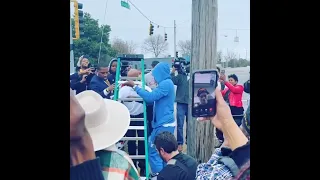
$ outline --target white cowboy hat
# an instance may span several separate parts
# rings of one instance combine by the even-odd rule
[[[91,90],[90,90],[79,93],[75,96],[84,110],[86,115],[85,120],[85,125],[93,141],[94,151],[105,149],[110,146],[115,144],[117,142],[124,136],[127,131],[129,127],[130,121],[130,115],[127,107],[120,103],[116,101],[102,98],[99,94]]]

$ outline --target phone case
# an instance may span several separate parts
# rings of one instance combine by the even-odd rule
[[[197,70],[193,72],[191,77],[192,83],[192,116],[195,117],[205,117],[214,116],[216,112],[216,106],[215,95],[213,94],[217,86],[217,82],[219,77],[219,74],[217,70],[215,69],[209,69],[207,70]],[[214,72],[215,74],[214,84],[212,86],[211,82],[211,78],[209,83],[203,83],[204,88],[200,88],[197,90],[202,89],[203,89],[203,91],[208,93],[206,97],[207,104],[201,104],[201,102],[199,99],[199,103],[195,103],[195,89],[196,89],[194,80],[195,76],[196,73],[207,74],[211,73]],[[210,95],[214,97],[211,100],[209,97]],[[213,89],[212,90],[206,91],[207,89],[211,89],[213,86]],[[196,104],[199,104],[197,107]]]

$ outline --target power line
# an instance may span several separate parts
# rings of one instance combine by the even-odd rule
[[[149,21],[150,21],[150,23],[154,24],[160,27],[167,28],[173,28],[175,27],[170,27],[159,25],[161,24],[156,23],[146,16],[136,5],[129,0],[127,1],[131,4],[132,4],[133,7],[137,10],[138,10],[139,13],[143,16]]]
[[[101,33],[100,44],[99,51],[98,60],[98,64],[99,62],[101,53],[102,45],[103,38],[104,32],[104,27],[107,25],[102,25]],[[107,10],[108,0],[106,0],[105,9],[103,21],[104,24],[105,22],[105,21]]]

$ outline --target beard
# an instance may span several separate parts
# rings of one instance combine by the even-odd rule
[[[88,64],[84,64],[82,65],[81,66],[82,69],[87,69],[88,68]]]

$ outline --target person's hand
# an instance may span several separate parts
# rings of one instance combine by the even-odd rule
[[[174,66],[173,65],[171,72],[171,73],[175,73],[176,70]]]
[[[124,85],[132,87],[135,85],[134,81],[130,80],[122,84]]]
[[[109,91],[113,91],[115,87],[115,85],[114,84],[110,85],[107,89]]]
[[[86,79],[88,75],[84,74],[82,77],[82,80],[79,82],[83,83],[86,82]]]
[[[212,124],[217,128],[221,130],[221,128],[230,122],[234,121],[232,116],[230,108],[225,101],[222,96],[221,92],[217,89],[215,90],[216,104],[216,115],[213,117],[201,117],[197,119],[198,121],[211,120]]]
[[[222,81],[226,81],[226,77],[223,73],[222,75],[220,75],[219,79]]]
[[[80,164],[84,162],[95,158],[94,150],[93,147],[92,140],[87,130],[86,130],[84,121],[85,119],[85,113],[83,109],[75,97],[71,89],[70,91],[70,156],[71,162],[73,166]]]
[[[85,74],[92,74],[94,69],[95,68],[88,68],[85,70]]]

